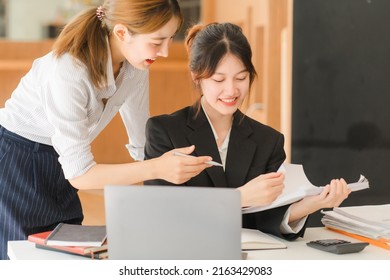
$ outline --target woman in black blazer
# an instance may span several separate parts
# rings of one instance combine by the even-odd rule
[[[284,150],[284,136],[274,129],[250,118],[240,111],[239,107],[247,96],[256,74],[251,58],[252,54],[250,46],[240,27],[229,23],[215,23],[204,26],[195,26],[189,30],[186,43],[190,59],[190,69],[193,81],[200,94],[199,100],[192,106],[184,108],[170,115],[163,115],[150,118],[147,123],[146,134],[145,159],[158,157],[173,149],[195,145],[194,156],[210,155],[214,161],[222,162],[223,167],[211,166],[182,185],[237,188],[241,191],[242,206],[266,205],[272,202],[282,192],[284,175],[277,171],[286,158]],[[304,199],[296,203],[260,212],[243,215],[243,227],[257,229],[290,240],[303,235],[308,215],[320,209],[337,206],[347,197],[350,192],[345,181],[341,179],[332,181],[320,195]],[[151,180],[144,183],[151,185],[173,185],[161,180]]]

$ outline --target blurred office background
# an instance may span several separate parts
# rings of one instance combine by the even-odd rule
[[[77,14],[90,7],[96,7],[101,4],[104,0],[52,0],[48,1],[42,0],[36,0],[32,1],[24,0],[0,0],[0,37],[6,38],[12,40],[40,40],[48,38],[54,38],[58,35],[57,31],[65,24]],[[187,27],[190,22],[199,20],[200,16],[200,0],[179,0],[182,9],[186,19]],[[182,39],[183,33],[182,31],[176,39]]]
[[[161,59],[150,68],[151,115],[169,113],[193,102],[192,87],[188,75],[186,54],[182,40],[186,27],[195,22],[231,21],[242,27],[253,48],[253,61],[259,74],[250,96],[242,109],[250,116],[283,132],[286,138],[285,147],[289,162],[303,164],[308,177],[314,185],[324,185],[332,178],[344,177],[348,182],[355,182],[361,173],[369,179],[371,189],[353,193],[343,205],[390,203],[390,192],[386,172],[390,167],[390,111],[387,107],[390,103],[390,34],[387,30],[390,20],[386,13],[390,10],[390,0],[179,0],[186,20],[184,27],[173,43],[168,59]],[[33,59],[49,51],[54,39],[63,25],[83,9],[99,6],[102,0],[0,0],[0,93],[0,106],[9,97],[20,78],[30,67]],[[96,161],[114,163],[132,161],[124,149],[127,138],[118,115],[93,144]],[[86,223],[100,223],[101,219],[96,219],[96,213],[102,214],[102,197],[100,193],[95,197],[100,203],[85,203]],[[310,218],[309,225],[320,226],[320,212]],[[111,135],[116,135],[114,143]]]

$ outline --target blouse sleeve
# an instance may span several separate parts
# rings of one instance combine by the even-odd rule
[[[136,76],[139,80],[135,83],[132,83],[138,85],[133,89],[131,91],[128,97],[120,110],[120,114],[125,126],[129,140],[129,142],[126,146],[131,156],[135,160],[140,161],[144,159],[145,133],[145,125],[150,115],[149,112],[149,71],[141,71],[141,74]]]
[[[58,64],[48,83],[42,86],[43,95],[42,95],[44,107],[49,123],[54,127],[54,133],[51,138],[52,144],[59,155],[59,162],[61,163],[64,173],[66,179],[73,178],[81,175],[88,171],[95,163],[91,150],[89,132],[88,111],[87,106],[90,92],[94,91],[93,86],[88,83],[88,78],[85,70],[81,67],[76,67],[71,60],[65,57],[60,59],[62,62]],[[85,79],[81,78],[85,75]]]

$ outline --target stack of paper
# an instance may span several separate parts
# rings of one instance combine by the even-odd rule
[[[383,205],[374,205],[354,206],[333,208],[333,211],[321,211],[324,215],[321,221],[326,227],[348,235],[371,243],[385,248],[390,249],[390,204]]]
[[[292,164],[284,163],[278,171],[285,174],[284,188],[282,193],[275,201],[268,205],[262,206],[248,207],[243,209],[243,213],[249,213],[262,211],[290,204],[300,200],[307,196],[316,195],[321,193],[324,187],[319,187],[312,184],[308,179],[305,173],[302,165],[296,164]],[[367,179],[361,174],[359,179],[357,182],[348,184],[348,187],[353,191],[357,191],[369,188],[369,183]]]

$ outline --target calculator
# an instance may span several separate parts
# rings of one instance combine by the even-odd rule
[[[311,241],[307,243],[306,242],[307,246],[328,252],[336,254],[339,254],[354,253],[362,251],[369,243],[365,242],[360,242],[352,243],[352,242],[340,239],[323,239],[321,240],[317,240]]]

